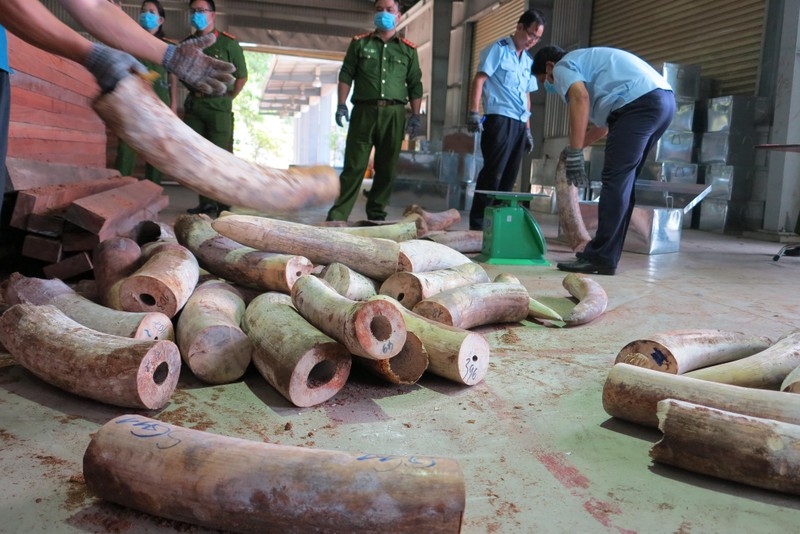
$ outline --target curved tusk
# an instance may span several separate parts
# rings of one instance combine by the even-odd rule
[[[136,76],[128,76],[119,82],[112,92],[102,95],[94,102],[93,108],[112,131],[155,167],[192,190],[226,204],[266,211],[275,210],[286,211],[334,202],[339,193],[339,178],[331,166],[318,166],[283,170],[260,166],[243,160],[203,138],[178,118],[155,94],[148,82]]]

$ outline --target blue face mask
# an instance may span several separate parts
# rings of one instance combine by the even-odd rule
[[[140,14],[139,23],[144,30],[150,31],[158,27],[158,22],[159,16],[153,13],[148,12],[144,12]]]
[[[396,15],[388,12],[382,11],[384,12],[376,12],[374,16],[374,21],[375,25],[378,30],[387,31],[391,30],[395,28],[396,20]]]
[[[191,25],[199,31],[204,30],[208,26],[208,22],[206,17],[204,13],[192,13],[189,20]]]
[[[558,92],[555,85],[549,81],[545,80],[543,85],[544,85],[545,92],[549,94],[558,94]]]

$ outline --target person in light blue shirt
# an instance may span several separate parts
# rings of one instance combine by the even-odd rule
[[[538,89],[537,79],[531,75],[532,60],[528,50],[542,38],[545,22],[544,15],[535,8],[522,14],[512,35],[500,39],[481,51],[477,72],[472,82],[467,128],[471,132],[483,132],[481,139],[481,150],[484,162],[477,179],[476,190],[512,191],[525,149],[529,153],[533,148],[533,138],[529,128],[530,110],[530,93]],[[470,230],[480,230],[483,226],[484,211],[488,202],[485,194],[475,193],[469,218]],[[479,106],[483,104],[484,118],[480,117]]]
[[[565,160],[567,180],[571,185],[582,187],[587,185],[583,149],[606,135],[602,184],[598,208],[598,225],[595,235],[582,251],[577,251],[577,261],[556,264],[561,271],[615,275],[635,201],[634,186],[650,150],[671,123],[676,106],[672,88],[661,75],[642,59],[624,50],[602,47],[566,51],[554,45],[540,49],[535,56],[532,72],[548,93],[556,93],[567,103],[569,112],[569,141],[561,156]]]
[[[523,122],[527,122],[530,116],[529,105],[529,92],[535,91],[538,87],[537,81],[530,71],[533,61],[530,54],[517,52],[515,43],[512,36],[500,39],[481,52],[476,80],[485,79],[481,93],[484,115],[500,115]],[[480,91],[473,91],[476,95]]]
[[[5,28],[0,24],[0,213],[1,215],[4,194],[6,185],[6,169],[5,164],[7,151],[10,113],[10,87],[9,74],[12,72],[9,65],[7,37]]]

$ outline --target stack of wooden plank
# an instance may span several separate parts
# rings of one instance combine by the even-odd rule
[[[67,279],[92,270],[91,252],[99,242],[118,235],[130,236],[140,221],[157,218],[158,213],[168,205],[169,200],[162,187],[147,180],[140,181],[133,177],[122,177],[116,170],[94,167],[88,167],[13,158],[8,158],[7,165],[11,189],[17,192],[9,225],[25,232],[20,255],[47,263],[42,270],[47,277]]]
[[[106,136],[104,123],[91,108],[92,100],[99,94],[99,89],[92,75],[81,65],[31,46],[13,35],[8,33],[9,56],[10,64],[15,73],[10,77],[11,93],[8,156],[26,159],[61,163],[89,167],[106,167]]]
[[[169,203],[160,186],[131,177],[121,177],[117,171],[106,168],[107,139],[105,125],[90,106],[100,91],[92,75],[79,64],[40,50],[9,34],[9,56],[14,74],[11,78],[11,105],[8,154],[8,200],[3,210],[4,222],[10,216],[9,226],[26,232],[11,246],[23,256],[44,262],[44,275],[53,278],[69,278],[91,270],[91,251],[98,242],[115,235],[127,235],[142,219],[152,219]]]

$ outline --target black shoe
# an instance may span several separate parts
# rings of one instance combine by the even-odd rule
[[[615,267],[612,267],[597,265],[586,259],[578,259],[575,261],[569,262],[557,263],[557,268],[563,271],[588,274],[614,275],[616,270]]]
[[[786,249],[783,254],[784,256],[791,257],[796,257],[800,256],[800,245],[792,245],[791,247]]]
[[[193,208],[187,209],[187,213],[192,214],[208,214],[217,212],[217,206],[213,204],[208,203],[204,203]]]
[[[381,222],[385,221],[386,217],[384,216],[368,216],[368,220],[374,222]]]
[[[218,204],[215,209],[216,215],[218,216],[224,211],[230,211],[231,207],[227,205],[222,204]]]

